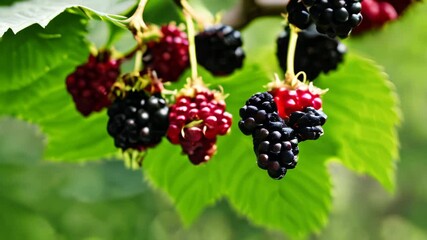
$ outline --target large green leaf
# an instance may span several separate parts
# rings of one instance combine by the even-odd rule
[[[47,137],[47,148],[45,154],[46,159],[57,159],[74,161],[100,158],[113,155],[116,151],[113,147],[107,133],[105,131],[106,118],[105,114],[95,114],[90,118],[83,118],[75,109],[71,98],[65,88],[65,78],[78,65],[85,61],[89,53],[88,46],[84,39],[86,21],[81,16],[68,13],[63,13],[48,25],[46,29],[34,25],[15,35],[9,32],[3,37],[0,43],[0,48],[5,56],[9,56],[13,59],[1,58],[2,69],[7,69],[11,71],[0,71],[0,102],[1,108],[0,113],[18,117],[38,125]]]
[[[44,27],[53,19],[68,8],[76,7],[79,8],[89,16],[93,15],[104,20],[111,20],[114,22],[122,17],[110,15],[120,13],[126,10],[136,3],[134,0],[109,0],[105,1],[93,0],[87,0],[83,1],[79,0],[29,0],[22,2],[17,2],[10,6],[0,6],[0,37],[9,29],[16,33],[33,24],[38,24],[43,27]]]
[[[322,76],[318,83],[320,87],[329,88],[329,92],[324,95],[324,111],[330,116],[324,131],[339,143],[338,157],[345,166],[360,173],[367,173],[375,178],[390,191],[394,190],[395,178],[395,166],[398,155],[398,139],[396,128],[400,121],[396,98],[392,84],[387,80],[386,75],[374,62],[355,55],[349,54],[344,65],[336,72],[327,76]]]

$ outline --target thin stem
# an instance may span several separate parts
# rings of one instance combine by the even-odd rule
[[[140,50],[139,49],[136,53],[134,67],[134,72],[138,72],[141,71],[142,63],[143,52]]]
[[[135,18],[139,19],[137,20],[140,25],[143,29],[147,29],[147,27],[144,21],[143,20],[143,13],[146,5],[148,1],[149,0],[140,0],[137,8],[134,13],[131,17],[132,18],[130,19]]]
[[[186,11],[188,10],[184,9],[184,13],[186,20],[188,36],[189,44],[189,51],[191,70],[192,75],[191,79],[192,83],[198,78],[197,65],[196,49],[195,44],[195,37],[194,26],[193,21],[191,15]]]
[[[290,38],[288,46],[287,59],[287,70],[286,75],[290,75],[288,76],[293,77],[295,76],[294,67],[295,52],[297,43],[298,36],[298,32],[296,27],[291,24],[290,25]]]
[[[186,12],[198,23],[199,27],[206,25],[207,21],[208,20],[202,17],[198,14],[196,12],[187,1],[188,0],[180,0],[180,3],[184,11],[185,12]]]

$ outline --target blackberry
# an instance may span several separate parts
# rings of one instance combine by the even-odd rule
[[[110,51],[101,51],[96,55],[90,55],[86,64],[79,65],[74,72],[67,76],[66,81],[66,85],[67,91],[71,94],[77,110],[84,116],[88,116],[93,112],[97,112],[110,105],[111,102],[108,96],[112,86],[120,74],[120,67],[121,61],[112,58]]]
[[[225,111],[226,106],[224,100],[208,89],[192,89],[194,94],[190,96],[178,96],[175,104],[171,106],[170,111],[169,120],[170,124],[167,132],[167,136],[170,142],[174,144],[180,144],[184,154],[188,155],[191,162],[196,165],[206,162],[211,159],[216,151],[216,140],[218,135],[224,135],[229,132],[232,122],[232,118],[231,114]]]
[[[159,41],[147,42],[147,49],[143,56],[144,72],[154,70],[159,78],[163,79],[163,81],[169,81],[173,82],[177,81],[185,69],[189,66],[188,39],[186,33],[182,31],[174,24],[169,24],[161,27],[162,36]]]
[[[321,33],[326,34],[330,37],[333,38],[337,36],[341,38],[346,38],[351,33],[352,29],[360,24],[362,20],[361,9],[361,5],[360,0],[312,0],[310,1],[303,1],[309,9],[310,17],[312,19],[316,26],[317,31]],[[290,0],[293,1],[298,1],[296,0]]]
[[[239,113],[241,118],[238,125],[242,133],[246,135],[251,135],[256,128],[264,124],[269,121],[278,119],[277,111],[277,107],[275,103],[271,94],[267,92],[257,93],[252,96],[247,100],[245,105],[241,108]]]
[[[198,62],[201,65],[213,74],[218,76],[230,74],[237,69],[242,67],[245,56],[242,46],[242,41],[240,32],[227,25],[218,24],[209,27],[195,36],[196,53]]]
[[[306,73],[308,80],[312,81],[315,80],[320,73],[326,73],[337,68],[339,64],[343,61],[343,57],[347,50],[345,45],[335,38],[330,38],[322,34],[319,34],[315,29],[313,24],[312,26],[302,31],[298,32],[298,41],[296,47],[294,61],[294,66],[295,72],[303,71]],[[276,55],[281,68],[285,73],[287,70],[287,55],[290,36],[290,30],[287,26],[277,39],[277,48]]]
[[[299,152],[298,145],[298,141],[294,133],[293,129],[286,126],[282,119],[279,118],[276,120],[268,122],[262,126],[256,128],[252,134],[254,150],[257,158],[257,163],[260,168],[266,170],[271,178],[280,179],[284,177],[288,169],[294,169],[297,163],[297,156]]]
[[[292,24],[301,29],[306,29],[312,22],[311,18],[310,17],[309,11],[302,1],[294,0],[290,0],[288,3],[287,7],[286,7],[288,15],[288,22]]]
[[[327,119],[327,115],[320,110],[317,110],[312,107],[307,107],[302,111],[298,111],[294,112],[290,115],[289,120],[285,123],[294,130],[299,142],[307,140],[315,140],[322,136],[324,132],[322,127],[325,123]]]
[[[108,133],[114,138],[115,146],[124,150],[129,149],[145,150],[146,148],[154,146],[161,142],[162,137],[166,134],[169,124],[168,118],[169,110],[165,100],[158,94],[156,94],[149,96],[143,91],[132,91],[127,93],[124,98],[117,98],[113,104],[108,109],[109,120],[107,126]]]

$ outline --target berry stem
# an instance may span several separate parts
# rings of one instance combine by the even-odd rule
[[[134,72],[138,72],[141,71],[142,67],[142,66],[143,51],[142,50],[138,50],[136,53],[135,61],[134,66]]]
[[[142,39],[142,34],[144,30],[148,30],[148,28],[143,19],[143,13],[148,0],[140,0],[137,8],[131,17],[130,16],[127,20],[123,21],[128,24],[128,27],[131,31],[135,37],[136,40],[140,46],[143,44]]]
[[[209,20],[203,17],[202,17],[198,14],[196,12],[187,1],[188,0],[178,0],[180,3],[180,5],[183,9],[185,13],[185,11],[198,23],[199,27],[207,25],[208,22],[212,22],[212,20]]]
[[[298,29],[294,25],[290,24],[290,38],[288,46],[287,59],[287,69],[286,76],[290,78],[293,78],[295,75],[294,68],[294,64],[295,52],[297,43],[298,35]]]
[[[191,85],[194,85],[198,78],[197,63],[196,51],[195,44],[195,37],[194,26],[192,18],[188,11],[184,8],[184,13],[186,20],[188,36],[189,46],[189,51],[191,70],[192,75],[191,80]]]

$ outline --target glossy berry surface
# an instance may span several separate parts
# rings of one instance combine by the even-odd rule
[[[312,107],[307,107],[301,111],[297,111],[290,114],[288,121],[286,121],[287,125],[293,129],[297,137],[299,142],[307,140],[315,140],[322,136],[324,132],[322,126],[326,123],[327,117],[325,113]]]
[[[218,24],[208,27],[203,31],[199,33],[195,36],[196,52],[198,63],[208,70],[214,75],[220,76],[225,75],[229,75],[237,69],[242,67],[245,56],[242,46],[242,40],[240,32],[227,25]]]
[[[351,33],[352,29],[359,25],[363,18],[360,12],[362,7],[360,1],[360,0],[291,0],[288,4],[288,16],[289,22],[302,29],[307,28],[312,21],[316,26],[316,28],[319,33],[325,34],[332,38],[336,37],[345,38]],[[307,15],[308,13],[308,20],[307,21]]]
[[[124,98],[117,98],[109,108],[108,111],[109,120],[107,126],[107,131],[114,139],[115,146],[124,150],[129,149],[145,150],[146,148],[156,146],[165,135],[169,125],[169,120],[168,118],[169,110],[165,100],[158,94],[156,94],[149,96],[143,91],[132,91],[127,93]]]
[[[294,62],[294,71],[297,72],[304,71],[307,75],[308,80],[312,81],[316,79],[320,73],[327,73],[332,70],[335,70],[342,61],[347,50],[346,46],[337,39],[335,38],[330,38],[322,34],[320,34],[312,27],[303,30],[298,33],[298,41],[296,46]],[[290,36],[290,30],[287,26],[277,39],[277,48],[276,55],[283,72],[287,72],[287,55]]]
[[[251,96],[246,102],[244,106],[240,109],[239,114],[241,118],[238,124],[239,124],[240,131],[246,135],[251,135],[256,128],[262,126],[270,121],[278,121],[278,119],[271,119],[277,116],[277,107],[271,94],[267,92],[257,93]]]
[[[230,113],[226,112],[226,106],[224,101],[216,98],[214,93],[206,89],[207,90],[195,90],[194,96],[180,96],[176,99],[176,103],[171,106],[169,118],[170,124],[167,132],[167,136],[170,142],[174,144],[180,144],[184,153],[188,156],[191,162],[196,165],[209,161],[216,151],[216,139],[218,135],[224,135],[229,132],[232,121],[232,117]]]
[[[294,0],[290,0],[286,8],[288,15],[288,22],[294,25],[300,29],[306,29],[312,22],[309,11],[302,1]]]
[[[94,112],[100,111],[111,104],[111,100],[109,98],[110,89],[120,74],[120,61],[113,59],[108,51],[100,52],[97,56],[93,55],[89,56],[87,63],[78,66],[74,72],[67,76],[66,81],[66,86],[67,90],[71,95],[75,104],[76,108],[83,116],[87,116]]]
[[[295,89],[284,87],[272,90],[271,93],[274,97],[274,100],[277,105],[278,113],[281,118],[287,120],[292,113],[297,111],[301,111],[307,107],[312,107],[317,110],[322,108],[322,101],[320,97],[320,93],[315,90],[309,85],[304,84],[300,84],[300,87]]]
[[[173,82],[178,80],[180,76],[189,65],[188,40],[186,33],[182,31],[174,24],[161,26],[162,37],[157,41],[147,42],[147,49],[143,56],[144,70],[154,70],[159,78],[160,78],[165,82],[169,81]]]
[[[298,141],[292,129],[286,126],[282,119],[278,118],[278,121],[270,121],[263,126],[256,128],[252,135],[253,139],[253,144],[254,150],[257,160],[258,167],[266,170],[271,178],[276,179],[280,179],[284,177],[288,169],[292,169],[296,167],[299,150],[298,147]]]
[[[288,127],[277,112],[277,108],[273,96],[267,92],[257,93],[251,96],[240,110],[240,114],[239,129],[246,135],[251,135],[253,140],[253,149],[256,156],[258,167],[267,171],[270,177],[276,179],[280,179],[284,177],[288,169],[294,168],[297,163],[297,156],[299,152],[298,145],[298,141],[293,129]]]

